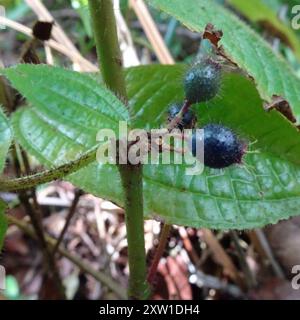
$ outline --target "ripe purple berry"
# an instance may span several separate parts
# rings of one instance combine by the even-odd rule
[[[189,129],[193,127],[196,121],[196,118],[193,111],[190,109],[186,112],[185,112],[180,122],[177,126],[177,128],[181,130],[185,129]],[[182,107],[183,103],[174,103],[170,105],[168,111],[168,121],[171,122],[177,115],[180,111]]]
[[[185,76],[184,81],[184,89],[187,100],[192,104],[207,101],[215,97],[219,90],[221,83],[221,66],[217,63],[211,59],[208,58],[197,63],[188,70]]]
[[[242,162],[242,158],[246,151],[246,143],[238,139],[237,135],[230,129],[221,125],[215,124],[209,124],[204,127],[204,165],[211,168],[219,169],[228,167],[233,164],[238,164]],[[191,141],[191,149],[193,156],[196,156],[196,150],[197,140],[196,134],[193,134]]]

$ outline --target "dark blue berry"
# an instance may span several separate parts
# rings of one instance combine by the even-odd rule
[[[177,126],[177,128],[181,130],[186,129],[192,128],[193,127],[196,120],[196,118],[193,111],[190,109],[186,112],[185,112],[180,122]],[[171,122],[177,115],[180,111],[182,107],[183,103],[174,103],[170,105],[168,111],[168,121]]]
[[[191,103],[195,103],[204,102],[209,100],[215,97],[219,90],[221,83],[221,65],[212,60],[208,58],[197,63],[187,71],[184,80],[184,89],[187,100]]]
[[[246,144],[240,140],[234,132],[230,129],[221,125],[215,124],[209,124],[204,127],[204,165],[211,168],[219,169],[228,167],[233,164],[241,163],[242,158],[246,151]],[[199,139],[194,132],[191,142],[191,147],[193,156],[196,156],[197,139]]]

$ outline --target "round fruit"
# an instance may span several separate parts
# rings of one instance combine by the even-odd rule
[[[209,100],[216,96],[219,90],[221,83],[221,65],[212,60],[208,58],[195,64],[193,67],[188,70],[185,76],[184,81],[184,89],[187,100],[191,103],[195,103],[204,102]]]
[[[237,164],[242,162],[242,158],[246,151],[246,144],[238,139],[237,135],[230,129],[221,125],[215,124],[209,124],[204,127],[204,165],[211,168],[219,169],[228,167],[233,164]],[[197,155],[196,151],[197,141],[197,137],[194,132],[191,139],[191,149],[193,156]]]
[[[190,109],[186,112],[185,112],[180,122],[177,126],[178,129],[182,130],[184,129],[188,129],[193,127],[196,120],[196,118],[193,111]],[[171,122],[178,114],[181,110],[183,104],[177,103],[173,103],[175,104],[171,104],[168,110],[168,121]]]

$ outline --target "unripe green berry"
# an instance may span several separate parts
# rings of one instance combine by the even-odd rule
[[[221,65],[209,58],[204,60],[197,63],[188,70],[185,76],[184,81],[184,89],[187,100],[191,103],[195,103],[204,102],[209,100],[215,97],[219,90],[221,83]]]

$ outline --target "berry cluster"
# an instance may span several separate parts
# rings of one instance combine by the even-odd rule
[[[219,91],[221,83],[221,65],[208,57],[192,66],[186,73],[184,79],[184,88],[186,99],[185,103],[181,104],[175,103],[169,107],[169,115],[168,120],[174,122],[174,118],[180,117],[179,121],[175,121],[176,127],[182,130],[186,128],[193,128],[196,122],[196,118],[192,110],[186,107],[199,102],[205,102],[215,97]],[[209,124],[204,127],[204,165],[208,167],[218,169],[225,168],[231,165],[241,163],[247,148],[246,143],[240,140],[232,130],[220,124]],[[201,138],[193,132],[189,145],[193,156],[197,156],[196,152],[197,140]]]

